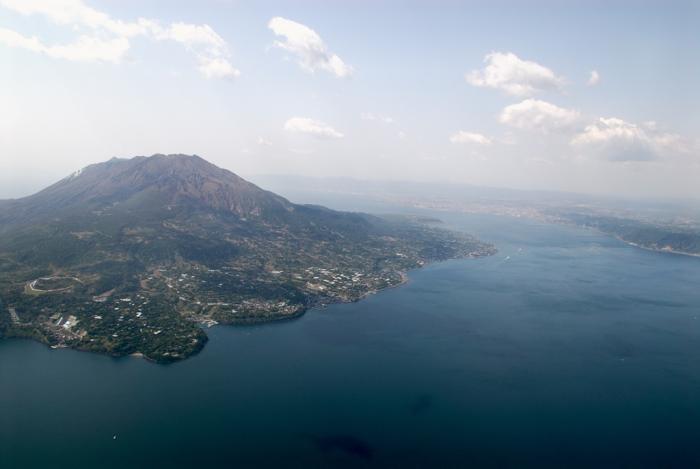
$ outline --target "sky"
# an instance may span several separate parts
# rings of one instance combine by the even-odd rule
[[[26,196],[85,166],[117,157],[171,153],[197,154],[244,177],[266,174],[463,183],[472,185],[646,197],[700,198],[700,1],[406,1],[332,0],[328,1],[0,0],[0,198]]]

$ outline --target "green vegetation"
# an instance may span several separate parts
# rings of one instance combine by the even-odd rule
[[[296,318],[311,306],[335,302],[356,301],[373,292],[402,283],[404,272],[431,261],[493,254],[494,249],[466,235],[428,226],[434,219],[381,218],[363,214],[337,212],[320,207],[294,205],[196,157],[156,156],[112,161],[86,168],[79,176],[68,178],[33,196],[12,203],[0,213],[0,335],[33,338],[53,346],[69,347],[121,356],[137,353],[161,363],[183,359],[202,349],[208,338],[200,326],[221,323],[236,324]]]

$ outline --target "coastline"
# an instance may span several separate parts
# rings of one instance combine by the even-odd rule
[[[317,309],[321,309],[336,304],[349,304],[359,302],[373,295],[396,288],[403,286],[410,281],[409,273],[423,268],[430,265],[437,264],[450,260],[469,259],[476,259],[484,257],[488,257],[498,252],[494,247],[494,252],[489,254],[475,256],[469,255],[461,257],[426,262],[422,265],[405,271],[395,271],[400,277],[399,282],[380,289],[370,290],[355,298],[349,299],[323,297],[309,303],[295,313],[287,315],[272,316],[255,318],[244,318],[226,322],[220,321],[213,325],[199,323],[208,327],[227,326],[232,326],[237,327],[263,325],[268,323],[279,322],[298,319],[308,312]]]
[[[154,364],[169,365],[186,360],[201,352],[209,341],[204,327],[225,326],[241,327],[254,326],[299,319],[309,311],[315,309],[320,309],[335,304],[343,304],[356,303],[368,297],[390,289],[397,288],[406,284],[410,281],[409,273],[427,266],[450,260],[469,259],[475,259],[492,256],[499,251],[493,246],[485,243],[485,246],[491,246],[492,250],[483,254],[468,253],[463,256],[437,260],[426,261],[422,264],[414,268],[403,271],[393,271],[399,276],[399,280],[395,283],[382,288],[369,290],[354,298],[336,298],[326,297],[310,298],[308,302],[292,314],[282,315],[272,315],[265,317],[257,317],[243,318],[231,321],[212,323],[208,321],[196,321],[203,334],[203,339],[199,342],[198,347],[189,354],[165,359],[154,358],[140,351],[123,354],[116,354],[106,350],[95,350],[79,346],[72,346],[65,344],[53,344],[49,341],[33,336],[23,336],[19,334],[6,336],[2,338],[30,339],[44,344],[52,349],[69,349],[84,352],[95,353],[117,359],[128,358],[134,358],[143,359]]]
[[[616,239],[623,242],[628,245],[648,251],[652,252],[670,254],[691,257],[695,257],[700,258],[700,254],[686,252],[669,249],[658,248],[654,248],[646,246],[630,241],[626,240],[619,236],[611,235]],[[601,231],[601,232],[610,236],[610,234]]]
[[[428,261],[419,266],[409,270],[396,272],[400,277],[400,281],[395,284],[376,290],[369,290],[358,297],[353,299],[325,298],[316,302],[311,302],[293,314],[281,316],[272,316],[264,318],[255,318],[231,321],[229,322],[218,322],[212,325],[207,325],[207,327],[236,327],[257,326],[274,323],[297,320],[309,312],[316,309],[320,310],[328,306],[336,304],[344,304],[357,303],[371,296],[391,289],[400,287],[406,284],[410,281],[409,273],[423,268],[430,265],[437,264],[451,260],[470,259],[477,259],[494,255],[499,251],[493,246],[493,252],[481,255],[471,255],[471,253],[465,256],[433,261]],[[191,355],[178,360],[179,361],[187,360]],[[144,356],[145,359],[151,360]],[[200,323],[201,326],[205,325]]]
[[[546,223],[573,227],[581,229],[593,231],[615,239],[627,245],[647,251],[659,253],[676,255],[690,257],[695,257],[700,258],[700,253],[693,253],[668,249],[658,248],[654,248],[630,241],[616,234],[604,231],[597,227],[581,225],[567,221],[554,219],[554,220],[541,219],[536,217],[528,217],[529,219],[536,220],[540,220]],[[514,215],[507,215],[512,217]]]

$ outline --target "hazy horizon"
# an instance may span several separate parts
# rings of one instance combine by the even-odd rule
[[[246,178],[267,174],[464,184],[485,187],[571,192],[628,197],[697,199],[700,195],[700,143],[697,136],[700,125],[700,51],[696,32],[700,11],[697,2],[596,3],[500,2],[485,4],[466,2],[411,2],[351,3],[214,1],[196,4],[151,2],[0,0],[0,199],[27,196],[85,166],[118,157],[164,153],[197,154]]]
[[[678,196],[668,195],[658,196],[638,194],[595,192],[580,192],[563,189],[533,188],[529,189],[438,180],[385,179],[380,176],[373,178],[362,178],[338,175],[319,176],[285,173],[255,173],[247,174],[237,173],[234,168],[220,166],[265,189],[287,196],[286,192],[291,190],[294,194],[299,190],[306,194],[328,189],[342,193],[348,194],[345,185],[337,186],[338,183],[349,184],[359,184],[362,189],[357,194],[372,195],[366,191],[368,187],[373,189],[382,188],[390,192],[399,187],[404,189],[413,184],[416,196],[431,188],[441,188],[457,191],[463,190],[465,195],[471,192],[481,192],[481,196],[508,193],[521,196],[539,195],[552,200],[559,196],[566,196],[610,202],[617,201],[621,202],[628,201],[643,203],[693,204],[700,201],[700,196]],[[0,188],[0,200],[19,199],[33,195],[71,175],[84,167],[51,180],[37,179],[30,182],[22,181],[13,185],[11,181]],[[137,155],[130,157],[112,157],[122,159],[128,159],[145,156],[150,157],[155,155]],[[298,183],[312,183],[312,186],[299,187]],[[109,160],[89,164],[100,164]],[[315,203],[310,200],[303,203]]]

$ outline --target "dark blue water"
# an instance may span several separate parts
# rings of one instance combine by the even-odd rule
[[[299,320],[266,326],[209,328],[210,342],[200,355],[176,365],[160,366],[131,358],[119,360],[67,350],[52,350],[30,341],[0,340],[0,467],[248,467],[252,466],[431,467],[497,466],[698,467],[700,458],[700,259],[641,251],[593,232],[508,218],[440,214],[453,225],[496,243],[500,251],[495,257],[436,264],[411,273],[409,283],[359,302],[312,311]]]

